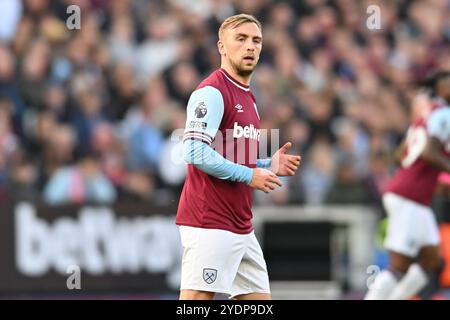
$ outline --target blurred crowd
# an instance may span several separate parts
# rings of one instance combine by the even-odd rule
[[[0,0],[0,204],[24,199],[55,204],[94,202],[108,203],[122,200],[145,201],[162,204],[177,201],[184,181],[185,165],[170,160],[180,149],[171,137],[172,131],[185,126],[185,109],[189,96],[201,80],[220,65],[220,57],[216,47],[218,27],[225,18],[236,13],[251,13],[263,23],[263,52],[251,84],[261,116],[263,129],[280,129],[281,143],[293,141],[293,151],[303,156],[301,169],[295,177],[287,179],[284,187],[269,195],[257,194],[257,203],[298,203],[305,204],[340,203],[377,203],[381,190],[395,167],[392,155],[411,119],[411,106],[419,82],[436,69],[450,70],[450,1],[446,0],[294,0],[286,1],[264,0],[60,0]],[[380,6],[381,30],[369,30],[366,25],[368,5]],[[81,30],[69,30],[67,7],[74,4],[81,8]]]

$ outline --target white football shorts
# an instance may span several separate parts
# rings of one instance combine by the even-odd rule
[[[228,294],[232,297],[239,295],[251,293],[270,293],[269,279],[266,265],[261,248],[253,232],[246,234],[238,234],[224,230],[200,228],[185,226],[179,227],[183,249],[181,280],[181,290],[186,289]]]
[[[427,246],[435,246],[439,244],[439,229],[434,214],[430,208],[400,196],[393,193],[386,193],[383,197],[383,203],[388,215],[388,225],[386,238],[384,244],[386,249],[411,257],[416,257],[422,247]]]

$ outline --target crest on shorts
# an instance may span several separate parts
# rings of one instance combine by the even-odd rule
[[[200,102],[197,106],[195,110],[195,114],[197,118],[204,118],[207,113],[207,108],[204,102]]]
[[[208,268],[204,268],[203,271],[203,278],[206,283],[211,284],[216,280],[217,276],[217,270],[215,269]]]

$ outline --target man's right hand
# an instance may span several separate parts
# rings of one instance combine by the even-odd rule
[[[250,187],[266,192],[264,193],[269,193],[270,191],[275,189],[276,185],[280,186],[281,188],[282,184],[280,180],[272,171],[260,168],[256,168],[254,169],[253,170],[253,174],[251,183],[249,185]]]

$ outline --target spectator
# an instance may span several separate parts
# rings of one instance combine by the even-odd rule
[[[22,136],[22,119],[25,108],[24,102],[16,82],[16,76],[15,72],[16,66],[16,60],[11,51],[8,47],[4,46],[0,42],[0,95],[6,97],[13,103],[11,111],[12,113],[12,125],[16,134]]]
[[[146,94],[141,101],[140,107],[137,107],[130,110],[122,124],[122,131],[128,146],[127,157],[127,166],[133,170],[150,171],[155,171],[163,145],[163,138],[161,133],[153,123],[154,106],[152,102],[152,90],[146,92]]]
[[[16,153],[18,146],[18,140],[12,131],[11,124],[11,115],[12,105],[11,101],[4,97],[0,96],[0,202],[6,202],[7,198],[8,181],[8,177],[12,162],[14,154]]]
[[[12,173],[10,175],[9,197],[7,197],[11,200],[16,201],[23,201],[40,202],[40,197],[37,185],[38,178],[37,173],[37,168],[34,163],[27,159],[21,158],[23,159],[19,159],[12,169]]]
[[[97,158],[89,155],[82,158],[80,162],[75,166],[67,166],[59,168],[55,172],[50,178],[43,192],[44,199],[47,203],[53,205],[70,204],[76,204],[88,202],[99,203],[111,203],[116,200],[117,195],[113,186],[104,175],[101,171],[99,162]]]
[[[20,0],[4,0],[0,2],[0,11],[2,14],[2,19],[0,19],[0,41],[10,42],[13,38],[19,21],[22,14],[22,4]]]
[[[98,165],[123,199],[155,199],[155,194],[171,195],[177,192],[182,170],[176,176],[161,164],[164,143],[175,129],[184,127],[186,103],[190,93],[203,77],[218,66],[216,51],[217,35],[215,31],[224,18],[239,11],[255,14],[263,23],[265,48],[253,82],[263,128],[279,129],[282,142],[292,138],[294,150],[303,156],[302,173],[274,198],[256,199],[262,202],[281,203],[291,202],[320,204],[331,199],[327,194],[345,181],[349,186],[366,185],[376,193],[383,186],[386,176],[395,164],[389,155],[402,137],[411,118],[420,112],[420,102],[414,100],[417,85],[429,72],[437,69],[450,70],[449,45],[450,35],[448,23],[449,9],[444,0],[376,1],[384,15],[381,30],[367,30],[364,19],[369,1],[335,1],[317,0],[282,1],[244,0],[202,1],[196,4],[183,0],[149,1],[97,1],[1,0],[0,6],[0,97],[3,147],[0,146],[0,179],[3,190],[14,188],[36,189],[37,195],[56,171],[78,167],[80,159],[99,153]],[[82,9],[81,30],[69,30],[65,26],[66,7],[75,3]],[[17,151],[25,153],[14,161]],[[3,200],[7,202],[9,192],[5,191]]]
[[[371,204],[377,201],[378,199],[374,197],[374,194],[365,180],[360,179],[355,172],[352,164],[352,160],[348,159],[342,159],[339,164],[337,171],[337,177],[327,194],[325,202],[335,204]]]
[[[336,162],[333,150],[328,142],[317,142],[312,146],[307,164],[303,166],[303,169],[300,176],[302,188],[305,195],[305,201],[307,204],[316,205],[322,204],[325,200],[326,196],[334,181],[336,168]]]

